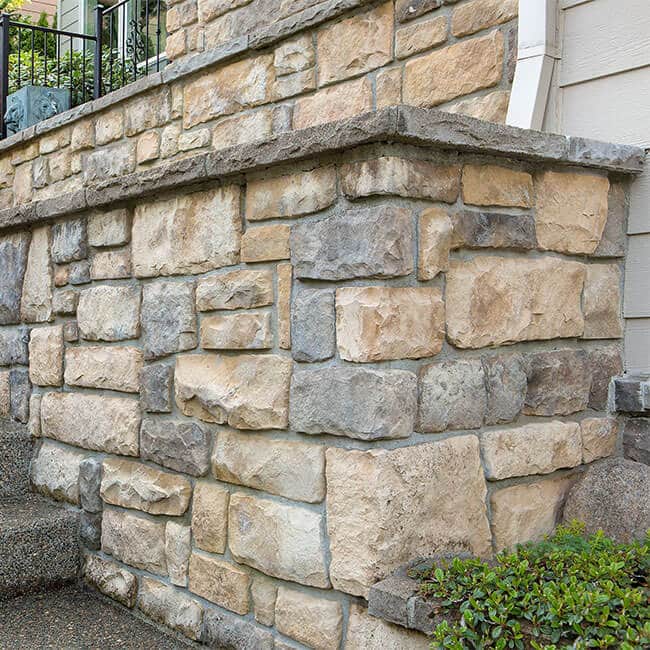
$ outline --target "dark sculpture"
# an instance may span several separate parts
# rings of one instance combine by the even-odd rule
[[[49,88],[29,85],[22,88],[7,97],[7,110],[4,117],[8,134],[13,134],[68,109],[70,105],[69,90],[62,88]]]

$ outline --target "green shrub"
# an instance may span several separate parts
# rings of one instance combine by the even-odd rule
[[[491,564],[475,559],[463,560],[457,559],[417,574],[421,581],[421,594],[436,603],[438,612],[447,619],[436,628],[432,648],[461,649],[482,649],[529,648],[546,650],[596,648],[618,648],[625,650],[650,647],[650,589],[648,583],[650,564],[650,531],[645,542],[625,545],[615,543],[600,533],[585,537],[583,525],[575,523],[542,542],[518,546],[514,552],[501,552]]]

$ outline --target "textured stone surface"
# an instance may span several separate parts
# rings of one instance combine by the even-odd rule
[[[602,528],[605,535],[621,542],[629,542],[635,539],[643,540],[650,525],[650,466],[621,458],[612,458],[590,467],[582,480],[576,485],[568,496],[563,515],[565,523],[576,519],[585,523],[587,533],[593,533]]]
[[[588,351],[587,356],[587,362],[592,379],[589,400],[589,407],[596,410],[606,410],[608,406],[608,402],[609,388],[613,378],[622,374],[623,370],[622,349],[618,346],[609,346]]]
[[[53,277],[50,259],[50,228],[46,226],[33,230],[23,285],[20,312],[22,320],[28,322],[46,322],[52,319],[52,297]]]
[[[264,625],[273,626],[275,617],[275,607],[278,589],[276,585],[272,580],[262,576],[255,576],[251,586],[251,597],[253,605],[255,620]]]
[[[165,550],[166,560],[170,582],[175,585],[183,587],[187,586],[187,580],[189,568],[189,561],[191,549],[191,527],[172,521],[166,522],[165,537]]]
[[[623,430],[623,448],[625,457],[638,462],[650,465],[650,420],[647,418],[626,418]]]
[[[419,407],[418,430],[425,432],[439,432],[449,429],[475,429],[481,427],[487,410],[487,398],[484,371],[481,361],[477,359],[446,362],[424,366],[421,371],[419,383]]]
[[[350,616],[348,624],[345,645],[346,650],[367,650],[371,648],[380,648],[384,650],[403,650],[407,648],[411,650],[428,650],[431,642],[425,635],[394,625],[385,622],[379,618],[368,615],[367,611],[358,605],[353,604],[350,609]]]
[[[510,342],[580,336],[585,328],[581,308],[581,297],[585,271],[583,264],[552,258],[523,260],[486,256],[464,261],[454,261],[447,276],[446,303],[448,337],[454,345],[463,348],[477,348]]]
[[[233,185],[219,189],[199,192],[137,205],[134,213],[132,247],[133,268],[136,277],[150,277],[166,275],[202,273],[238,262],[241,233],[241,222],[239,218],[239,189]]]
[[[11,402],[10,399],[10,371],[5,370],[0,372],[0,417],[5,417],[10,415]]]
[[[527,388],[527,375],[524,357],[519,354],[486,356],[482,359],[487,395],[487,406],[485,416],[485,424],[493,425],[511,422],[515,420],[523,409]]]
[[[140,453],[143,459],[150,460],[162,466],[195,476],[200,476],[206,473],[209,467],[209,459],[210,437],[207,431],[201,426],[193,422],[155,419],[148,418],[143,420],[140,433]]]
[[[388,206],[375,208],[352,209],[316,222],[300,224],[293,227],[291,242],[292,261],[297,278],[336,280],[360,277],[387,277],[409,275],[413,269],[413,228],[410,213],[407,209]]]
[[[440,272],[447,271],[449,267],[449,254],[451,246],[453,229],[452,222],[447,212],[441,208],[433,207],[425,210],[419,215],[418,228],[419,235],[418,242],[418,280],[430,280],[436,277]]]
[[[265,437],[223,430],[218,435],[212,461],[213,473],[219,480],[242,485],[295,500],[316,503],[322,501],[325,495],[324,467],[325,463],[324,448],[319,445],[312,445],[293,441],[271,440]]]
[[[28,343],[30,339],[30,332],[28,328],[24,327],[19,327],[15,328],[0,328],[0,366],[7,366],[16,364],[25,365],[29,364]]]
[[[334,587],[347,593],[367,597],[369,587],[405,562],[438,553],[467,551],[483,556],[491,552],[491,540],[485,502],[486,487],[480,460],[478,439],[473,436],[464,436],[396,450],[356,451],[330,448],[327,453],[327,521],[332,559],[330,573]]]
[[[288,408],[291,361],[274,355],[244,355],[231,357],[207,355],[190,355],[177,358],[175,377],[175,391],[177,404],[184,414],[201,418],[209,422],[226,423],[233,427],[247,429],[286,428],[288,421]]]
[[[616,446],[619,429],[617,422],[614,418],[606,417],[585,418],[580,423],[583,453],[583,462],[588,463],[598,459],[614,455],[616,450]]]
[[[141,350],[131,347],[88,346],[67,349],[65,359],[66,363],[65,374],[65,381],[68,385],[102,389],[108,389],[131,393],[139,391],[139,375],[143,362],[143,356]]]
[[[68,280],[71,285],[80,285],[89,283],[91,281],[90,270],[90,266],[88,260],[82,260],[75,262],[71,262],[68,266],[69,277]]]
[[[276,605],[275,622],[278,631],[312,648],[317,648],[325,650],[336,650],[339,646],[341,638],[343,625],[343,611],[340,603],[335,601],[308,595],[298,591],[281,586],[278,590]]]
[[[98,251],[93,254],[90,269],[90,276],[92,280],[123,279],[131,277],[131,254],[129,249]]]
[[[595,339],[620,338],[623,332],[622,318],[621,284],[622,286],[621,270],[618,264],[591,264],[586,266],[586,272],[583,305],[585,324],[583,338]]]
[[[444,4],[444,0],[396,0],[396,18],[401,24],[415,19],[433,10],[438,8]],[[453,0],[447,4],[453,3]]]
[[[378,370],[333,367],[314,370],[294,372],[291,385],[291,429],[312,434],[328,433],[367,440],[408,437],[413,430],[417,396],[417,380],[413,373],[400,370]]]
[[[446,106],[445,110],[451,113],[456,113],[483,120],[500,124],[505,124],[510,98],[510,91],[495,91],[485,95],[460,101],[450,106]]]
[[[444,16],[439,16],[425,21],[396,30],[395,37],[395,54],[398,59],[407,58],[413,55],[424,51],[441,44],[447,40],[447,18]]]
[[[79,515],[79,540],[82,546],[90,550],[97,551],[101,549],[102,513],[90,513],[82,510]]]
[[[481,447],[486,469],[486,477],[491,480],[498,480],[518,476],[550,473],[558,469],[575,467],[582,462],[582,443],[578,424],[553,421],[526,425],[518,428],[483,432],[481,439]]]
[[[140,288],[127,286],[96,286],[81,291],[77,313],[78,323],[81,337],[87,340],[96,341],[117,341],[138,338],[140,331]]]
[[[620,257],[625,255],[626,237],[626,222],[628,214],[628,199],[625,184],[621,182],[611,182],[608,200],[608,214],[607,219],[601,240],[594,254],[597,257]]]
[[[226,648],[230,650],[271,650],[278,647],[278,641],[274,642],[271,632],[255,625],[250,621],[217,609],[206,609],[204,616],[204,629],[202,639],[209,647],[220,648]]]
[[[68,289],[66,290],[59,290],[54,292],[52,302],[53,313],[56,315],[65,316],[71,316],[76,314],[76,312],[79,296],[78,292],[73,289]]]
[[[499,206],[528,208],[532,206],[533,186],[532,176],[527,172],[491,165],[464,165],[462,179],[463,187],[463,198],[465,203],[482,206]]]
[[[56,223],[52,227],[52,260],[57,263],[63,263],[85,259],[87,255],[87,243],[86,220],[82,218],[78,219],[69,219]]]
[[[37,386],[60,386],[63,381],[63,331],[60,325],[32,329],[30,334],[29,349],[30,364],[29,371],[30,380]]]
[[[454,36],[459,37],[465,36],[496,25],[507,22],[518,15],[518,0],[473,0],[473,1],[459,6],[453,13],[451,30]]]
[[[9,371],[10,397],[10,415],[16,420],[23,423],[27,423],[29,418],[29,406],[31,394],[31,384],[29,378],[28,370],[21,368],[14,368]]]
[[[316,289],[299,284],[293,291],[291,313],[291,346],[293,358],[298,361],[309,362],[321,361],[334,356],[336,339],[335,312],[335,295],[334,290],[326,289]]]
[[[0,325],[12,324],[20,322],[20,307],[23,281],[26,269],[30,237],[29,233],[15,233],[17,234],[6,235],[0,238],[0,268],[4,269],[0,277]]]
[[[440,289],[424,288],[361,287],[336,289],[336,316],[337,346],[342,359],[357,362],[373,362],[383,360],[430,357],[441,352],[445,331],[443,298]]]
[[[137,590],[137,579],[134,574],[124,569],[115,563],[93,555],[86,555],[83,572],[84,577],[94,588],[129,608],[134,606]]]
[[[129,242],[130,238],[130,227],[128,210],[122,209],[118,209],[93,214],[88,217],[87,229],[88,241],[89,245],[96,247],[115,246],[123,245]]]
[[[601,239],[607,218],[609,183],[607,177],[564,172],[560,173],[548,171],[543,173],[537,178],[536,185],[537,202],[536,223],[537,235],[540,246],[545,249],[568,253],[585,254],[594,253]]]
[[[148,365],[143,367],[140,372],[140,397],[141,405],[144,411],[152,413],[167,413],[172,411],[172,404],[173,367],[162,363]]]
[[[196,295],[197,307],[199,311],[244,309],[266,306],[273,303],[273,277],[270,270],[238,270],[222,274],[200,279],[197,284]]]
[[[245,615],[249,610],[249,591],[250,577],[248,573],[230,563],[193,552],[190,558],[189,581],[189,587],[190,591],[210,601],[238,614]]]
[[[30,474],[32,486],[39,492],[57,500],[79,505],[79,466],[86,456],[83,452],[74,449],[61,446],[51,441],[45,440],[42,444],[37,454],[32,461]]]
[[[96,457],[90,457],[82,460],[79,466],[79,490],[80,504],[83,510],[93,513],[101,512],[103,505],[100,492],[102,469],[102,463]]]
[[[140,423],[140,414],[137,401],[129,399],[72,393],[48,393],[43,396],[41,407],[42,435],[48,437],[89,449],[124,455],[138,455],[138,434]]]
[[[273,335],[270,312],[244,312],[233,314],[215,315],[203,319],[201,323],[201,348],[206,349],[224,350],[267,349],[272,348],[273,340]]]
[[[101,546],[103,552],[126,564],[155,574],[166,575],[167,571],[165,555],[165,521],[153,521],[132,513],[109,509],[103,512]]]
[[[183,283],[171,281],[161,281],[144,285],[142,297],[142,329],[145,358],[152,359],[191,349],[197,346],[195,304],[194,287],[192,283]]]
[[[330,587],[324,552],[322,516],[303,507],[283,504],[268,500],[237,493],[230,497],[228,543],[234,559],[275,577],[317,587]]]
[[[283,224],[276,224],[269,226],[261,226],[247,229],[242,237],[241,258],[243,262],[249,263],[289,259],[290,255],[290,248],[289,244],[290,236],[290,226]]]
[[[514,215],[495,212],[463,210],[454,217],[452,248],[508,248],[528,250],[536,248],[537,243],[534,218],[530,215]]]
[[[215,553],[225,553],[226,543],[229,493],[221,486],[215,483],[207,481],[199,481],[195,486],[192,513],[192,531],[195,545],[203,550]]]
[[[286,350],[291,349],[292,344],[291,321],[291,303],[293,276],[293,266],[289,263],[286,263],[277,265],[277,332],[278,346],[282,349]]]

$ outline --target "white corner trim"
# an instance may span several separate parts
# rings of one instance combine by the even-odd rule
[[[541,130],[542,126],[555,63],[560,57],[557,32],[558,14],[558,0],[519,0],[518,52],[515,73],[506,122],[508,125],[530,129]]]

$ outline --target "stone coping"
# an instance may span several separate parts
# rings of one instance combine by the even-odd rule
[[[82,211],[155,195],[168,190],[189,186],[259,170],[275,165],[298,161],[335,153],[361,145],[381,142],[410,144],[434,149],[473,152],[517,159],[584,167],[630,174],[642,172],[645,150],[631,145],[618,145],[515,128],[433,109],[422,109],[401,105],[301,130],[287,132],[269,139],[192,156],[147,170],[86,185],[84,189],[64,195],[0,210],[0,230],[34,224]]]
[[[614,410],[619,413],[636,414],[646,414],[650,413],[650,378],[646,377],[634,376],[627,375],[615,378],[614,383]]]

